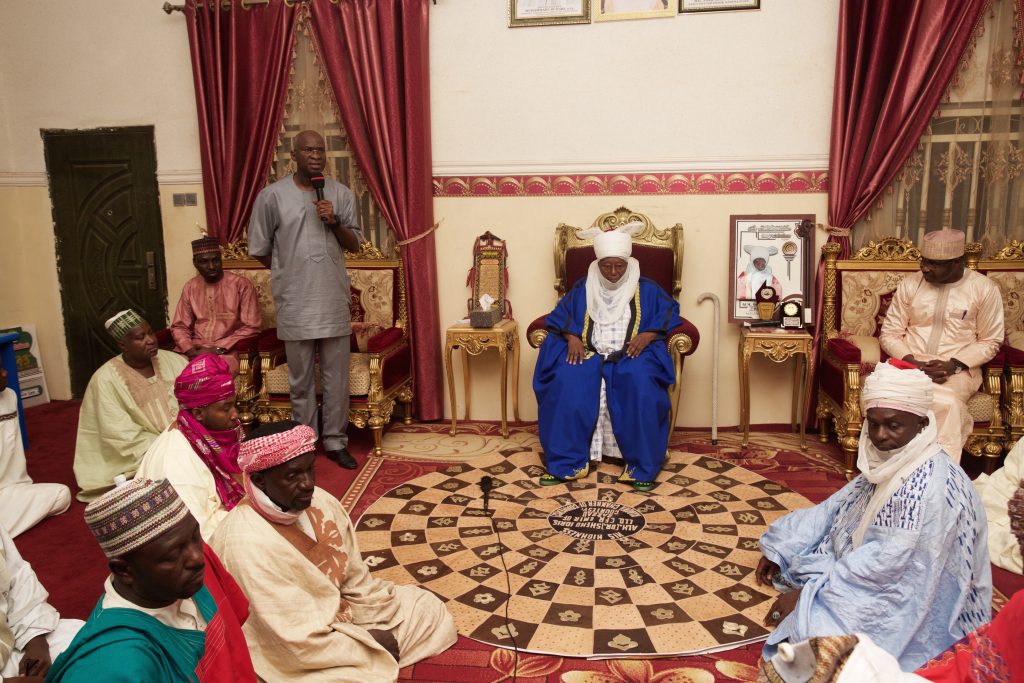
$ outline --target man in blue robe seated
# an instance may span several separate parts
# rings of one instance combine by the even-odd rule
[[[102,495],[86,508],[85,519],[107,557],[111,573],[106,582],[105,593],[71,644],[54,662],[45,681],[56,683],[147,683],[187,681],[221,683],[257,681],[241,626],[249,612],[249,603],[236,583],[202,539],[198,524],[169,482],[134,479]]]
[[[650,279],[640,276],[639,261],[631,257],[632,235],[643,224],[631,223],[607,232],[594,227],[578,233],[582,239],[592,238],[596,256],[585,278],[576,283],[546,318],[547,336],[540,349],[533,385],[538,400],[539,434],[547,471],[539,480],[542,486],[587,476],[591,461],[620,457],[626,463],[620,481],[631,483],[638,492],[651,490],[664,461],[671,427],[669,387],[674,383],[674,368],[663,340],[668,330],[680,324],[678,303]]]
[[[776,600],[765,621],[776,628],[767,641],[762,656],[772,658],[781,642],[795,643],[811,637],[862,633],[898,659],[901,669],[914,670],[991,619],[992,582],[986,544],[985,511],[968,477],[937,444],[936,420],[930,409],[933,398],[932,383],[926,374],[904,361],[889,360],[865,380],[861,394],[866,416],[860,439],[858,464],[861,474],[818,506],[792,512],[773,523],[760,540],[763,556],[755,573],[759,584],[773,583],[784,594]]]

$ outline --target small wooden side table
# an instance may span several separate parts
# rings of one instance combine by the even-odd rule
[[[479,355],[488,348],[497,348],[500,360],[501,390],[501,433],[504,438],[508,438],[507,411],[508,361],[511,354],[512,362],[512,398],[514,419],[519,422],[518,403],[519,346],[517,322],[513,320],[503,320],[491,328],[474,328],[467,324],[456,324],[449,327],[446,332],[445,361],[449,391],[451,417],[452,423],[449,433],[453,436],[457,433],[457,420],[456,397],[452,359],[453,350],[458,347],[461,351],[464,379],[465,412],[464,420],[469,420],[471,388],[469,355]]]
[[[773,330],[742,327],[739,348],[740,402],[740,419],[742,434],[741,446],[748,445],[750,418],[750,404],[749,373],[751,356],[756,353],[762,354],[775,363],[781,363],[795,356],[791,427],[795,431],[799,421],[801,450],[806,450],[806,412],[812,389],[811,384],[813,376],[809,369],[813,346],[813,337],[807,330]]]

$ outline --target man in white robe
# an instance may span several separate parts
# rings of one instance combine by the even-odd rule
[[[879,364],[863,384],[862,395],[866,417],[861,433],[858,463],[861,474],[818,506],[792,512],[774,522],[759,540],[764,556],[756,568],[756,579],[783,592],[770,609],[765,625],[776,627],[767,640],[762,656],[772,658],[782,642],[796,643],[810,637],[862,633],[898,659],[902,669],[912,671],[991,619],[992,571],[987,560],[985,513],[977,494],[963,470],[937,444],[932,406],[934,384],[924,373],[903,360]]]
[[[22,438],[18,417],[17,398],[13,390],[7,387],[8,375],[6,369],[0,367],[0,525],[14,538],[49,516],[63,513],[69,508],[71,500],[69,488],[61,484],[34,483],[28,475]]]
[[[1010,505],[1015,496],[1020,497],[1020,492],[1024,483],[1024,439],[1020,439],[1006,457],[1003,466],[990,475],[982,474],[973,482],[985,507],[988,524],[988,549],[991,562],[999,567],[1018,574],[1024,574],[1024,561],[1022,557],[1021,545],[1011,526]]]
[[[123,352],[109,360],[93,374],[83,398],[79,419],[73,472],[80,489],[77,498],[86,503],[112,488],[116,475],[133,476],[145,452],[156,438],[174,419],[178,411],[173,392],[174,380],[188,362],[183,356],[158,349],[155,335],[150,325],[134,311],[126,310],[107,321],[105,326]]]
[[[881,347],[889,356],[913,363],[927,374],[935,384],[932,410],[937,417],[938,441],[949,456],[958,464],[963,449],[973,429],[973,420],[967,408],[967,401],[979,388],[983,380],[982,365],[994,357],[1004,340],[1004,314],[1002,300],[998,287],[985,276],[964,267],[965,234],[958,230],[944,230],[928,233],[921,248],[921,271],[903,279],[896,290],[882,326],[879,341]]]
[[[47,601],[48,593],[39,581],[31,567],[20,555],[10,535],[0,526],[0,680],[8,680],[17,676],[37,676],[40,681],[49,669],[54,658],[67,647],[84,622],[77,620],[61,619],[58,613]]]
[[[269,424],[255,430],[242,444],[239,457],[247,496],[231,511],[213,535],[212,546],[251,601],[251,615],[243,627],[257,674],[268,681],[385,683],[397,680],[399,669],[441,652],[455,643],[457,636],[452,618],[441,601],[431,593],[415,586],[400,586],[373,577],[361,557],[349,516],[333,496],[315,487],[314,458],[315,431],[290,421]]]
[[[198,523],[203,537],[207,542],[219,524],[245,494],[234,476],[241,472],[236,461],[242,432],[235,404],[236,393],[231,367],[222,355],[202,354],[193,358],[175,381],[175,395],[181,407],[176,419],[153,443],[144,456],[135,477],[155,480],[168,479]]]

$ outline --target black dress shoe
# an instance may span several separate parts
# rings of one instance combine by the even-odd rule
[[[340,466],[346,469],[355,469],[358,467],[358,463],[345,447],[335,451],[326,451],[325,455]]]

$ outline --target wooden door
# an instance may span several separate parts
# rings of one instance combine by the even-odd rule
[[[126,307],[138,310],[156,330],[166,327],[166,283],[161,218],[159,208],[153,126],[88,130],[43,130],[44,150],[54,214],[59,275],[73,395],[80,398],[95,370],[118,352],[115,341],[104,331],[103,322]]]

